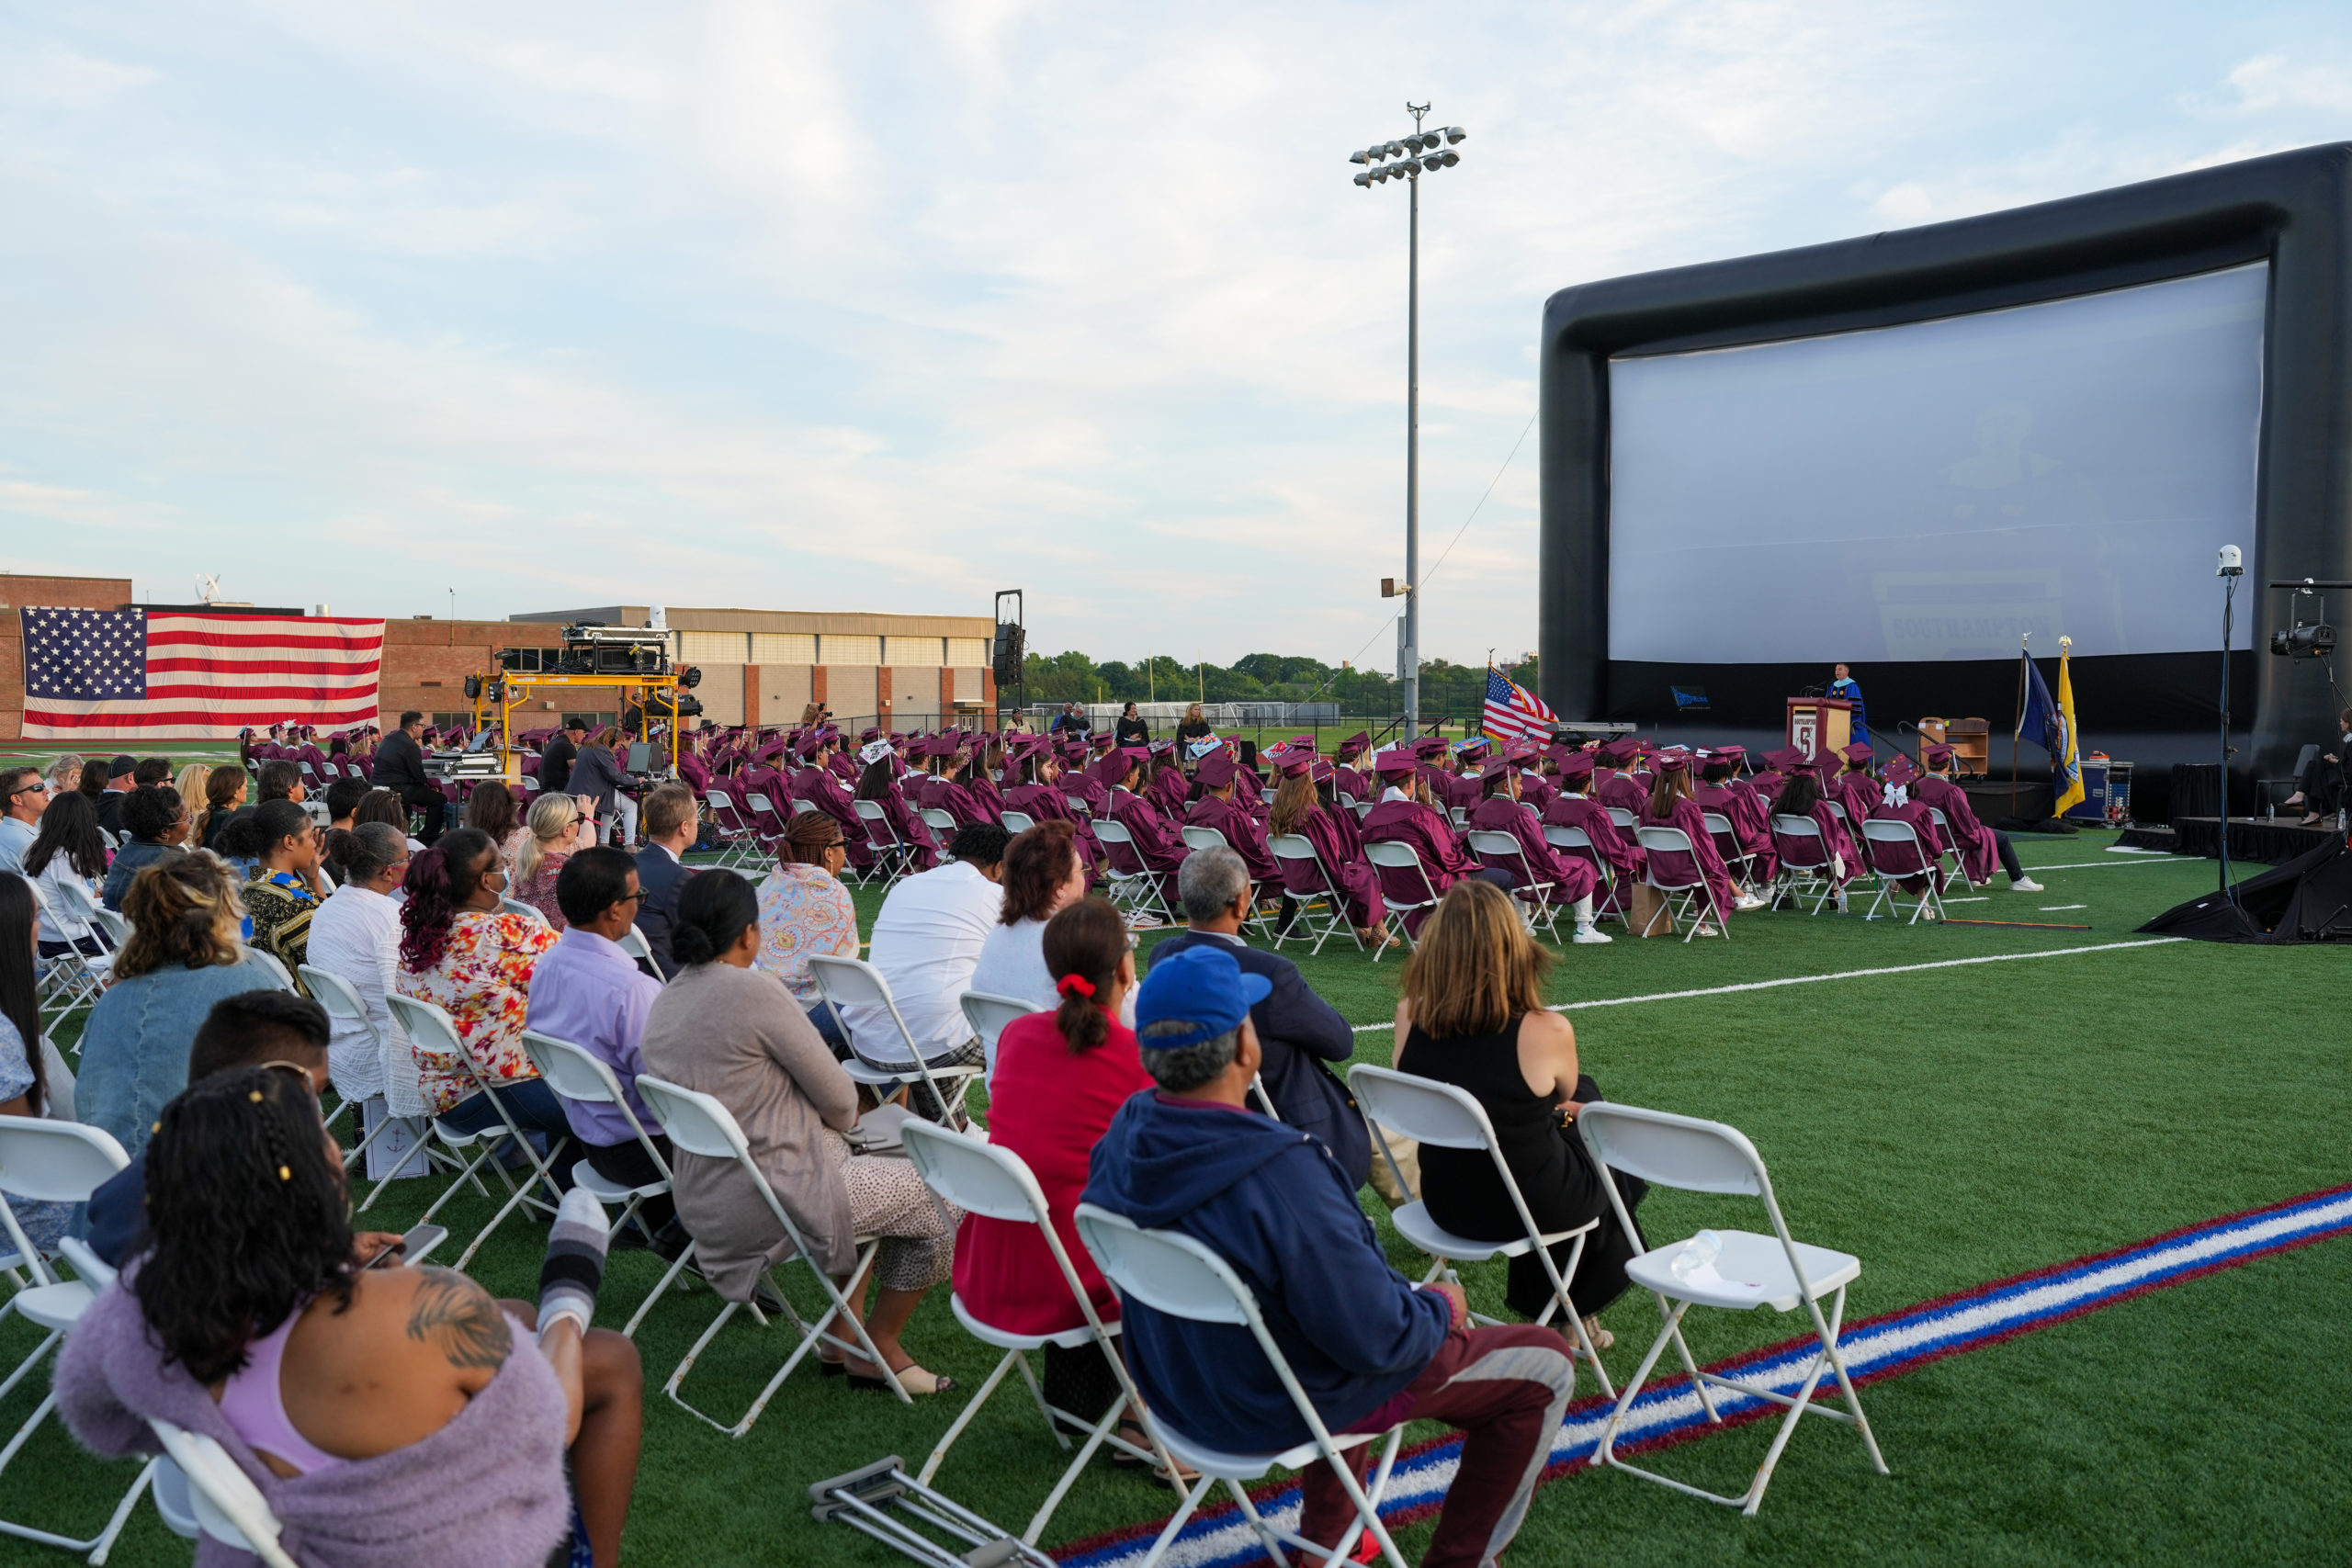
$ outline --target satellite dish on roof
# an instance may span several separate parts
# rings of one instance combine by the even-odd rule
[[[196,591],[199,602],[208,604],[219,602],[220,598],[220,580],[213,574],[199,574],[196,580]]]

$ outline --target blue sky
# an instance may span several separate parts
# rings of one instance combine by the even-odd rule
[[[1467,661],[1534,645],[1535,440],[1503,468],[1534,409],[1533,344],[1543,298],[1568,283],[1933,221],[2352,134],[2352,9],[2276,6],[1776,4],[1119,6],[966,0],[933,6],[212,4],[0,7],[0,569],[133,575],[142,595],[180,600],[209,571],[236,597],[378,615],[483,615],[605,601],[987,614],[993,588],[1027,588],[1033,647],[1227,660],[1254,649],[1391,662],[1379,577],[1402,574],[1404,192],[1352,187],[1347,151],[1408,130],[1407,96],[1470,130],[1462,165],[1428,181],[1423,209],[1423,558],[1433,560],[1501,469],[1491,497],[1427,585],[1424,653]]]

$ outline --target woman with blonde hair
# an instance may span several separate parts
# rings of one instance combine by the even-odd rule
[[[556,900],[555,886],[562,866],[576,850],[595,842],[594,818],[583,812],[582,800],[567,793],[542,794],[533,804],[527,818],[527,831],[514,858],[514,897],[537,908],[551,929],[559,932],[565,929],[565,921]]]
[[[1467,879],[1450,887],[1427,922],[1404,975],[1395,1024],[1398,1070],[1464,1089],[1484,1107],[1506,1165],[1539,1229],[1548,1235],[1598,1222],[1566,1285],[1597,1349],[1611,1342],[1596,1315],[1626,1289],[1625,1264],[1646,1245],[1617,1225],[1605,1187],[1572,1125],[1583,1104],[1604,1098],[1580,1067],[1573,1026],[1544,1005],[1541,984],[1551,959],[1524,926],[1510,894],[1488,883]],[[1479,1240],[1518,1241],[1526,1234],[1519,1214],[1486,1149],[1441,1149],[1421,1145],[1421,1194],[1433,1222],[1454,1234]],[[1510,1259],[1506,1300],[1511,1309],[1532,1321],[1554,1302],[1549,1278],[1532,1252]],[[1621,1177],[1619,1185],[1630,1213],[1645,1194],[1645,1183]],[[1553,1262],[1565,1271],[1574,1240],[1552,1247]]]
[[[163,1105],[186,1087],[188,1049],[213,1003],[229,995],[278,987],[278,979],[266,960],[241,943],[244,913],[230,867],[214,856],[173,849],[138,874],[122,900],[122,912],[131,925],[130,935],[113,959],[109,987],[91,1010],[82,1040],[76,1101],[78,1119],[112,1134],[134,1161],[138,1159]]]

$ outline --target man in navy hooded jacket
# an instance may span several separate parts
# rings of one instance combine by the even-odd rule
[[[1556,1330],[1522,1325],[1472,1328],[1457,1287],[1417,1288],[1389,1266],[1331,1151],[1310,1134],[1250,1111],[1245,1098],[1261,1058],[1249,1009],[1267,995],[1268,981],[1242,972],[1227,949],[1202,946],[1155,962],[1136,998],[1143,1065],[1159,1087],[1129,1099],[1095,1148],[1084,1200],[1148,1228],[1181,1231],[1216,1250],[1252,1291],[1270,1332],[1329,1430],[1382,1432],[1403,1420],[1439,1419],[1465,1431],[1464,1450],[1425,1563],[1443,1568],[1494,1563],[1518,1530],[1574,1385],[1571,1347]],[[1157,1419],[1196,1442],[1225,1451],[1266,1452],[1305,1442],[1310,1434],[1246,1327],[1176,1319],[1131,1298],[1122,1302],[1125,1357]],[[1325,1463],[1303,1472],[1302,1537],[1334,1545],[1355,1517],[1344,1486]],[[1360,1445],[1349,1452],[1362,1477],[1374,1445]]]

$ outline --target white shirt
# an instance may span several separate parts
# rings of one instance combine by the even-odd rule
[[[927,1061],[971,1042],[974,1034],[960,1008],[960,996],[969,988],[987,936],[1000,924],[1002,890],[967,863],[951,861],[934,869],[906,878],[890,890],[872,930],[867,958],[888,983],[900,1017]],[[910,1065],[905,1044],[884,1010],[871,1007],[843,1008],[843,1021],[865,1057],[885,1065]]]
[[[392,992],[401,930],[399,907],[391,898],[348,883],[336,888],[313,914],[309,930],[306,964],[345,980],[357,995],[383,1045],[403,1062],[411,1059],[408,1039],[391,1016],[384,999]],[[359,1022],[334,1020],[328,1049],[331,1080],[346,1099],[359,1099],[385,1091],[385,1066],[378,1043]]]
[[[95,902],[104,882],[82,877],[74,871],[70,857],[62,852],[53,853],[40,874],[29,879],[39,895],[38,938],[40,942],[81,943],[96,936],[89,923],[70,913],[79,906],[69,902],[64,888],[68,883],[83,888]]]
[[[1046,921],[1034,919],[993,927],[983,942],[977,965],[965,989],[1021,999],[1046,1011],[1058,1008],[1061,999],[1042,953],[1042,939]],[[1130,987],[1122,1005],[1121,1022],[1133,1029],[1136,987]],[[996,1047],[993,1040],[987,1043],[987,1076],[992,1081]]]
[[[37,826],[16,818],[0,818],[0,870],[21,873],[25,855],[38,837]]]

